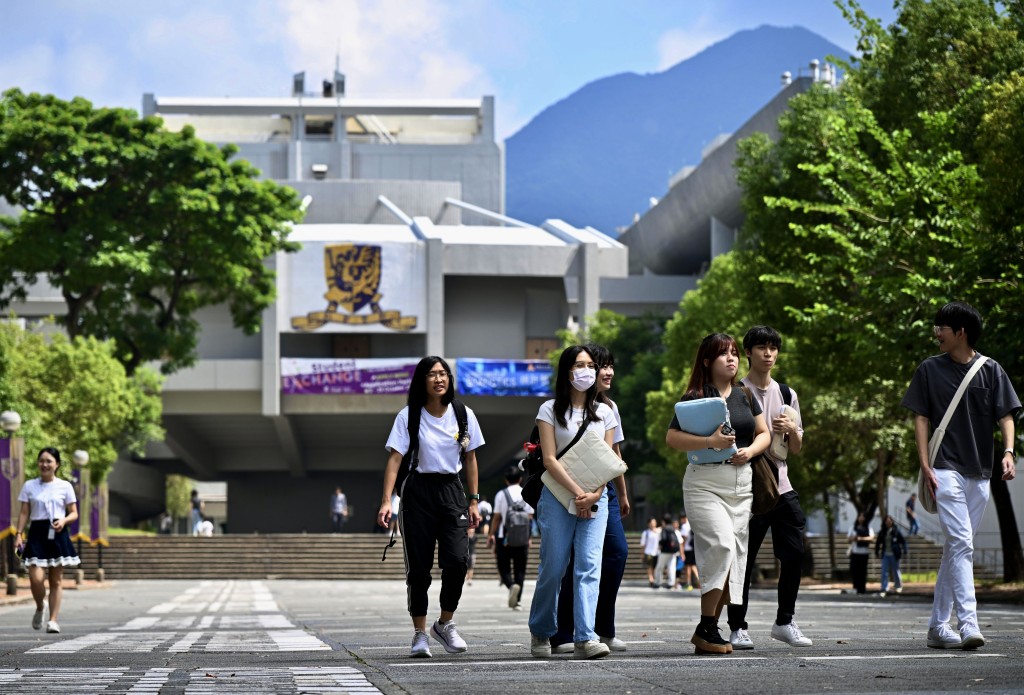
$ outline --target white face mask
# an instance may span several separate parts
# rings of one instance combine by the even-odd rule
[[[584,369],[577,369],[572,371],[572,378],[571,382],[573,387],[578,391],[585,392],[593,386],[596,380],[596,374],[595,370],[583,368]]]

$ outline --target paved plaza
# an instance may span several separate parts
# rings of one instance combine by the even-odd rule
[[[749,620],[756,649],[727,656],[696,656],[688,641],[698,616],[699,592],[655,590],[639,584],[625,585],[619,597],[617,633],[629,648],[598,661],[576,661],[569,655],[540,660],[529,657],[527,617],[533,583],[528,583],[522,612],[507,608],[506,592],[490,580],[467,587],[456,620],[471,650],[452,656],[432,641],[433,659],[408,659],[412,630],[405,610],[404,583],[393,581],[119,581],[102,590],[66,591],[61,634],[47,634],[30,629],[31,604],[0,606],[0,693],[517,693],[570,695],[574,693],[1020,693],[1024,682],[1024,606],[983,603],[978,610],[988,645],[975,652],[932,650],[924,645],[930,599],[921,595],[857,597],[829,587],[804,590],[798,605],[798,622],[815,646],[797,649],[767,637],[774,612],[773,591],[753,590]],[[438,583],[430,592],[435,608]]]

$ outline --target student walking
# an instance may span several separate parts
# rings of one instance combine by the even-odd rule
[[[908,536],[912,536],[917,534],[920,528],[916,512],[917,494],[912,492],[905,505],[905,513],[908,524]]]
[[[892,515],[886,515],[875,543],[875,558],[881,558],[881,596],[885,596],[888,591],[889,577],[893,579],[895,585],[894,589],[896,593],[902,592],[902,579],[900,571],[900,560],[907,550],[906,540],[896,525]]]
[[[505,472],[506,487],[495,495],[491,529],[486,544],[493,549],[501,583],[509,589],[508,600],[508,607],[519,611],[527,568],[528,552],[531,545],[530,531],[535,510],[523,500],[521,484],[522,473],[518,465],[512,464]]]
[[[658,557],[654,575],[655,587],[660,586],[666,589],[674,589],[676,576],[676,562],[682,548],[682,539],[671,514],[664,514],[658,542]]]
[[[622,520],[631,511],[623,474],[606,484],[607,491],[608,511],[602,555],[602,563],[594,629],[600,640],[613,651],[626,651],[626,644],[616,637],[615,622],[615,605],[628,558],[628,546]],[[616,424],[613,446],[615,453],[622,459],[620,445],[625,439],[617,405],[607,396],[614,377],[614,357],[611,352],[602,346],[590,343],[584,346],[598,366],[596,386],[597,390],[597,401],[611,407]],[[553,653],[567,653],[574,650],[573,638],[574,604],[571,572],[567,571],[563,577],[558,602],[558,630],[550,640]]]
[[[560,356],[555,379],[555,398],[542,404],[538,412],[537,421],[544,466],[553,479],[573,494],[574,513],[569,511],[544,484],[538,503],[538,521],[542,536],[540,565],[530,613],[531,653],[534,657],[546,657],[551,655],[550,639],[557,631],[557,598],[570,555],[574,551],[573,569],[574,615],[574,657],[583,659],[600,658],[611,652],[607,645],[599,641],[594,628],[602,566],[603,545],[607,527],[608,504],[607,485],[602,485],[595,491],[584,490],[569,476],[555,455],[569,445],[580,431],[592,431],[601,436],[610,449],[613,444],[617,422],[610,407],[597,401],[596,376],[598,364],[582,345],[567,347]]]
[[[658,588],[655,579],[655,569],[658,559],[660,530],[656,517],[650,517],[647,527],[641,534],[639,545],[643,554],[643,562],[647,573],[649,584],[651,588]]]
[[[697,653],[727,654],[733,652],[732,644],[720,636],[718,621],[725,604],[742,602],[747,552],[747,540],[752,501],[752,476],[750,460],[767,449],[771,439],[764,417],[756,400],[749,400],[735,384],[739,358],[736,342],[731,336],[717,333],[705,337],[699,346],[684,399],[689,400],[708,397],[720,397],[725,400],[733,433],[723,432],[724,423],[711,436],[700,436],[683,431],[677,418],[673,417],[665,441],[673,449],[689,451],[736,446],[738,451],[728,460],[714,464],[688,464],[683,483],[684,502],[695,539],[696,558],[701,582],[700,621],[691,640]]]
[[[849,558],[852,585],[857,594],[866,594],[867,569],[870,552],[870,543],[875,539],[874,534],[867,521],[864,513],[859,513],[854,524],[848,532],[848,538],[851,542]]]
[[[749,602],[749,589],[757,554],[767,533],[771,529],[773,552],[780,564],[777,592],[777,613],[770,632],[771,637],[797,647],[809,647],[814,643],[804,635],[794,620],[796,601],[800,586],[806,518],[789,477],[788,455],[799,454],[802,448],[803,430],[798,398],[794,390],[777,382],[771,375],[783,343],[780,334],[772,327],[758,325],[748,330],[743,339],[743,347],[748,363],[748,373],[740,383],[750,392],[762,410],[773,434],[782,444],[765,452],[777,465],[780,497],[774,508],[765,513],[752,516],[750,521],[746,570],[744,579],[742,604],[729,604],[727,611],[730,630],[730,641],[735,649],[754,649],[746,618]],[[793,411],[784,411],[784,406],[789,406]],[[788,417],[786,413],[795,414],[795,418]]]
[[[79,566],[80,560],[71,541],[66,525],[78,519],[77,499],[72,484],[55,476],[61,463],[59,451],[51,446],[41,450],[37,458],[39,477],[26,481],[17,499],[21,504],[17,522],[17,544],[21,550],[24,564],[28,567],[31,590],[36,609],[31,622],[32,628],[39,630],[46,622],[46,633],[60,633],[58,618],[61,607],[63,568]],[[48,621],[44,603],[47,579],[49,584]],[[24,530],[29,522],[27,536]]]
[[[479,525],[478,500],[478,471],[475,450],[485,443],[474,412],[455,400],[455,389],[450,368],[443,358],[429,355],[418,362],[409,387],[408,404],[397,415],[386,445],[389,452],[377,524],[388,529],[392,514],[392,495],[400,466],[407,466],[408,473],[399,491],[401,502],[398,523],[402,533],[407,585],[407,606],[414,628],[410,657],[431,657],[426,628],[428,597],[435,548],[441,570],[440,618],[431,625],[430,634],[450,653],[465,652],[468,646],[457,631],[453,617],[461,597],[469,561],[468,528]],[[458,476],[464,468],[468,495]]]
[[[1014,416],[1022,406],[1002,366],[978,353],[976,347],[984,326],[980,313],[966,302],[948,302],[936,314],[933,330],[941,354],[925,359],[916,370],[901,404],[914,413],[914,427],[921,479],[934,496],[939,523],[946,539],[937,578],[927,638],[927,647],[975,649],[986,644],[978,623],[973,570],[974,535],[979,530],[990,494],[990,479],[994,473],[1007,481],[1015,479]],[[930,432],[938,427],[964,381],[968,388],[956,405],[933,459],[929,453]],[[992,429],[998,424],[1004,449],[998,460],[995,456]],[[949,625],[955,605],[959,635]]]

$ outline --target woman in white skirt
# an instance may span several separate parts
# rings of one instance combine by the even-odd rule
[[[47,447],[40,452],[37,459],[40,477],[26,481],[18,497],[21,507],[17,524],[19,549],[28,568],[32,595],[37,607],[31,622],[33,629],[41,629],[44,619],[47,576],[49,581],[49,620],[46,626],[47,633],[60,633],[60,627],[57,621],[61,605],[63,568],[80,565],[80,560],[71,541],[66,525],[78,519],[77,500],[73,486],[55,475],[60,465],[60,452],[52,447]],[[24,531],[26,522],[30,522],[27,537]]]
[[[726,400],[731,431],[723,425],[710,436],[699,436],[682,431],[677,419],[673,418],[666,437],[667,444],[676,450],[693,451],[710,448],[723,449],[735,444],[737,451],[729,460],[710,464],[689,464],[683,481],[684,503],[693,534],[698,572],[701,579],[701,619],[691,640],[697,653],[727,654],[732,652],[731,644],[720,636],[718,619],[725,604],[741,602],[747,551],[747,540],[752,501],[752,476],[750,460],[767,449],[770,443],[770,433],[756,400],[749,398],[736,383],[739,360],[737,344],[731,336],[718,333],[707,336],[701,343],[683,400],[720,396]]]

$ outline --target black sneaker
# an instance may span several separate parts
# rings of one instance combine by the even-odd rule
[[[717,624],[709,628],[699,623],[690,642],[695,645],[695,653],[700,654],[730,654],[733,650],[732,645],[726,640],[721,637]]]

